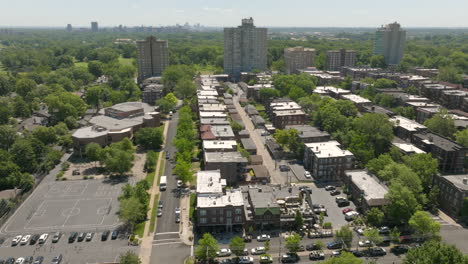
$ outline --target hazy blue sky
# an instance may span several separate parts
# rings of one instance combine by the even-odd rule
[[[281,0],[178,0],[61,0],[0,0],[0,26],[64,26],[69,23],[76,27],[83,26],[89,26],[89,21],[97,20],[101,26],[113,26],[121,24],[130,26],[141,25],[151,25],[155,26],[189,22],[212,26],[234,26],[239,24],[242,17],[253,17],[257,26],[306,26],[310,27],[335,26],[353,27],[357,26],[374,27],[398,20],[404,27],[468,27],[468,0],[327,0]]]

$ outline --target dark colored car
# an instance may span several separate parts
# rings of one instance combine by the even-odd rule
[[[307,251],[320,250],[320,248],[317,244],[313,243],[315,244],[310,244],[306,245],[306,249]]]
[[[118,238],[119,232],[120,231],[114,230],[112,233],[111,238],[112,240],[116,240]]]
[[[244,243],[245,242],[252,242],[252,236],[250,235],[245,235],[247,236],[243,236]]]
[[[0,260],[0,264],[5,264],[5,260],[1,259]]]
[[[281,258],[281,262],[284,263],[295,263],[299,261],[300,259],[300,257],[295,253],[286,253],[288,254],[284,254]]]
[[[59,255],[54,257],[51,263],[54,264],[60,264],[62,260],[62,254]]]
[[[351,253],[356,257],[364,257],[365,255],[366,254],[362,251],[356,250],[351,251]]]
[[[384,227],[380,227],[378,230],[380,235],[381,234],[386,234],[384,235],[390,234],[390,228],[386,226],[382,226]]]
[[[33,264],[42,264],[44,260],[44,257],[40,256],[36,257],[36,258]]]
[[[351,203],[347,200],[339,200],[338,202],[337,200],[337,205],[340,207],[349,206],[350,204]]]
[[[40,236],[38,234],[34,234],[31,238],[29,242],[31,246],[32,245],[33,245],[39,240]]]
[[[85,239],[86,233],[82,232],[80,232],[77,238],[77,241],[80,242],[81,242]]]
[[[327,244],[327,248],[330,249],[341,249],[343,245],[341,244],[343,243],[337,242],[331,242]]]
[[[391,250],[392,253],[396,255],[404,254],[408,252],[408,247],[406,246],[400,245],[396,245],[398,246],[393,247]]]
[[[279,167],[280,171],[284,171],[283,172],[291,170],[290,169],[290,167],[286,165],[280,165]]]
[[[330,195],[335,196],[340,194],[342,193],[338,190],[332,190],[334,191],[330,191]]]
[[[370,248],[369,251],[369,255],[372,256],[382,256],[386,255],[386,253],[385,249],[384,249],[380,247],[373,247],[375,248]]]
[[[15,260],[15,258],[10,258],[12,257],[8,258],[5,262],[5,264],[14,264]]]
[[[180,214],[176,214],[175,217],[175,223],[180,223]]]
[[[305,247],[302,245],[300,245],[297,251],[297,252],[301,252],[305,251]]]
[[[69,243],[73,243],[76,239],[78,235],[78,233],[76,232],[72,232],[69,237],[68,240]]]
[[[165,157],[167,158],[165,159],[169,159],[170,157],[169,153],[166,153]]]
[[[101,236],[101,241],[105,241],[107,240],[110,233],[110,231],[108,230],[106,231],[104,231]]]
[[[25,263],[27,263],[32,264],[34,259],[33,256],[27,256],[29,257],[25,257]]]

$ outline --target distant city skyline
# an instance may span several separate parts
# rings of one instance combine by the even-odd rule
[[[29,0],[11,1],[2,4],[2,15],[0,19],[0,27],[65,27],[70,23],[74,28],[85,27],[90,27],[90,21],[97,21],[100,27],[113,27],[122,24],[130,27],[143,25],[148,26],[155,26],[181,24],[187,22],[193,25],[199,23],[205,26],[224,27],[237,26],[240,18],[253,17],[259,27],[378,27],[382,25],[397,21],[404,27],[468,27],[468,21],[465,14],[468,9],[468,0],[447,0],[442,3],[435,0],[396,0],[389,3],[370,0],[358,0],[351,2],[344,0],[333,0],[325,2],[313,0],[299,0],[286,2],[274,0],[241,0],[228,2],[211,0],[184,0],[162,1],[140,0],[84,0],[80,1],[46,0],[39,1]]]

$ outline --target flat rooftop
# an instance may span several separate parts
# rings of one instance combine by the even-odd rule
[[[222,193],[223,189],[226,185],[226,180],[221,178],[221,175],[220,170],[210,170],[206,171],[198,171],[197,174],[197,188],[196,190],[197,194],[209,194]]]
[[[143,109],[145,113],[149,112],[153,112],[155,111],[155,107],[145,103],[141,102],[123,102],[125,103],[116,104],[110,107],[108,107],[109,109],[113,109],[124,112],[131,111],[139,109]],[[102,108],[99,112],[99,114],[104,115],[107,108]]]
[[[220,150],[225,149],[230,149],[235,150],[237,146],[237,142],[234,140],[204,140],[203,143],[203,149],[211,150],[215,150],[220,149]]]
[[[335,87],[331,86],[317,86],[313,91],[313,92],[320,93],[329,93],[329,92],[337,94],[351,94],[351,91]]]
[[[395,125],[393,126],[398,126],[403,128],[409,131],[416,131],[424,129],[426,129],[426,127],[420,124],[413,120],[406,118],[402,116],[395,116],[388,119]]]
[[[236,207],[244,205],[244,201],[242,193],[240,189],[228,189],[230,190],[226,190],[226,194],[222,195],[197,196],[197,208],[203,208],[224,207],[229,205],[232,206],[236,206]]]
[[[244,148],[244,149],[249,150],[256,150],[257,148],[255,144],[251,138],[242,138],[240,139],[242,144]]]
[[[243,157],[239,152],[235,151],[236,152],[205,152],[204,154],[205,162],[213,162],[220,163],[218,162],[229,163],[246,163],[248,162],[247,158]]]
[[[422,102],[406,102],[407,105],[415,107],[433,108],[441,108],[441,105],[432,103]]]
[[[306,138],[323,137],[330,136],[330,134],[324,131],[322,131],[318,128],[313,126],[307,125],[289,125],[291,126],[286,126],[286,129],[295,129],[299,131],[299,137],[302,138]]]
[[[373,177],[368,171],[364,170],[360,170],[356,171],[346,171],[345,173],[347,177],[350,177],[350,179],[362,192],[363,190],[364,197],[371,205],[373,200],[378,200],[376,202],[385,200],[385,195],[389,192],[385,185],[379,182],[377,178]],[[376,205],[378,204],[373,204]]]
[[[412,144],[406,143],[400,143],[394,142],[391,144],[398,148],[402,151],[408,153],[412,153],[421,154],[426,153],[426,152],[418,148]]]
[[[304,115],[305,113],[301,110],[284,110],[282,111],[273,111],[274,115],[278,116],[282,116],[297,115]]]
[[[219,137],[233,137],[235,136],[231,126],[229,125],[212,125],[211,124],[210,129],[214,136]]]
[[[342,95],[342,97],[343,99],[352,101],[354,103],[358,104],[371,103],[371,101],[365,98],[358,95],[352,94],[348,94],[346,95]]]
[[[201,111],[199,112],[200,118],[225,118],[227,117],[226,113],[220,112],[207,112]]]
[[[444,178],[456,186],[460,189],[466,191],[468,191],[468,184],[466,184],[462,181],[465,179],[468,179],[468,174],[463,174],[459,175],[452,175],[438,176]]]
[[[228,120],[225,118],[201,118],[200,120],[200,124],[206,124],[211,125],[209,124],[216,125],[228,125],[230,124]]]
[[[457,151],[464,148],[463,147],[463,146],[455,142],[438,135],[433,133],[427,132],[425,133],[420,133],[414,134],[414,136],[419,138],[426,144],[433,144],[438,147],[446,151]]]
[[[200,104],[199,107],[200,111],[217,112],[222,112],[226,111],[226,106],[223,104]]]
[[[290,110],[294,110],[301,109],[301,105],[300,107],[296,102],[290,101],[292,102],[282,102],[272,103],[270,104],[270,108],[274,111]]]
[[[197,95],[206,96],[218,96],[218,92],[215,90],[211,90],[205,91],[201,90],[200,92],[200,89],[197,93]]]
[[[89,127],[84,127],[76,130],[73,134],[72,136],[76,138],[83,138],[81,139],[90,138],[94,138],[107,135],[108,134],[108,130],[106,129],[99,129],[98,127],[92,126],[87,126]]]
[[[137,125],[141,124],[144,116],[140,116],[132,118],[130,118],[118,119],[107,116],[101,115],[94,117],[90,119],[89,123],[96,126],[102,127],[110,131],[120,131],[124,129],[131,128]]]
[[[311,150],[318,158],[339,157],[354,156],[352,155],[354,154],[347,150],[344,150],[340,148],[340,144],[336,141],[332,140],[333,141],[322,142],[310,143],[306,143],[305,146]]]

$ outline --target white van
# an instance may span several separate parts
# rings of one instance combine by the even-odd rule
[[[161,176],[160,183],[160,191],[165,191],[167,187],[167,176]]]

